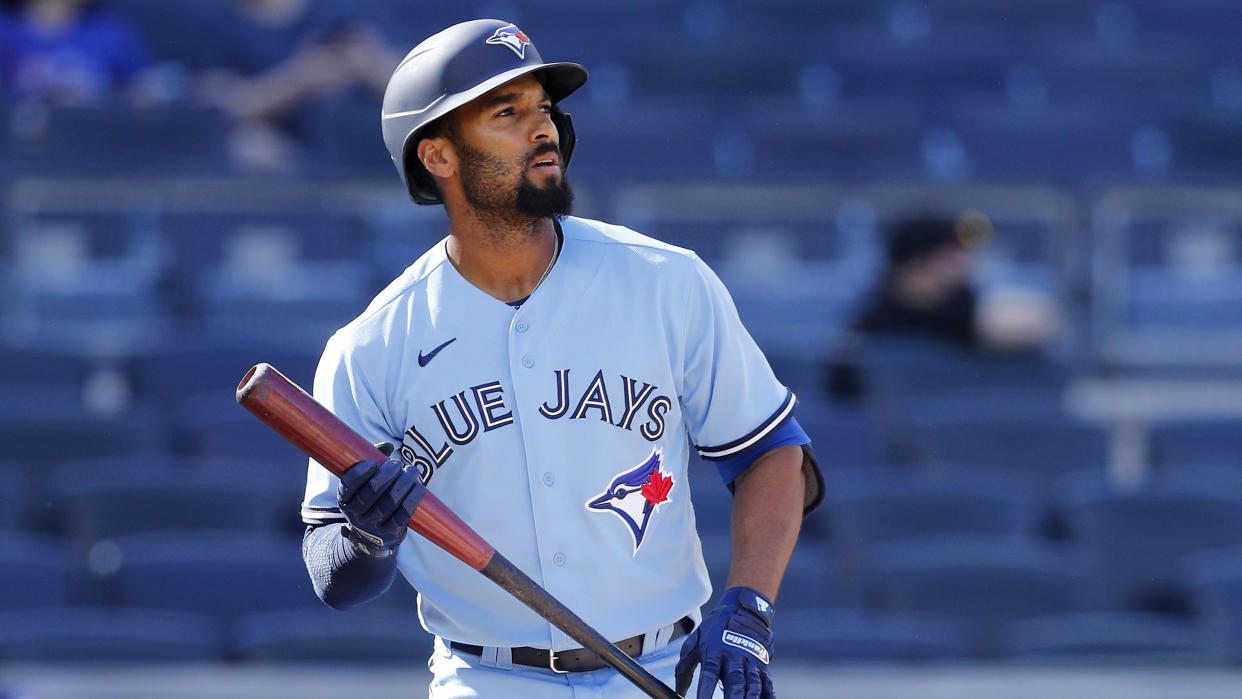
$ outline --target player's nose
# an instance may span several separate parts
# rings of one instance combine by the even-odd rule
[[[536,143],[548,140],[556,141],[557,131],[549,113],[543,112],[539,112],[535,120],[531,130],[531,141]]]

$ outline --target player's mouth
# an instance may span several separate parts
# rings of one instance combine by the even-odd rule
[[[561,169],[559,153],[555,151],[549,151],[549,152],[538,154],[531,159],[531,170],[539,174],[559,174]]]

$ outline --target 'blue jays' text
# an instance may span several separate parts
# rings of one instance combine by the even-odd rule
[[[537,413],[548,420],[597,420],[640,435],[649,442],[657,442],[664,434],[667,415],[674,405],[669,397],[658,393],[658,386],[622,375],[609,381],[601,369],[590,378],[581,379],[569,369],[560,369],[553,372],[548,398],[536,406]],[[410,425],[404,433],[400,453],[404,460],[418,467],[424,484],[429,482],[436,471],[445,465],[457,447],[468,445],[481,434],[513,424],[514,420],[512,409],[506,405],[505,387],[498,380],[470,387],[431,405],[428,418]]]

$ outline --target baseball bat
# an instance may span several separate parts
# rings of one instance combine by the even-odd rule
[[[431,492],[427,492],[408,523],[410,528],[487,577],[542,617],[593,652],[651,697],[659,699],[680,699],[679,695],[619,649],[501,555]],[[268,363],[259,363],[246,373],[235,392],[237,402],[317,462],[339,477],[354,464],[364,460],[385,461],[387,456]]]

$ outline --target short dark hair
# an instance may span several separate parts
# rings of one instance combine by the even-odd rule
[[[900,220],[890,229],[887,239],[887,258],[890,265],[897,265],[923,257],[943,247],[961,247],[961,242],[957,234],[954,220],[938,214],[922,214]]]

